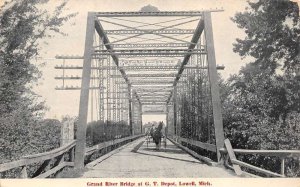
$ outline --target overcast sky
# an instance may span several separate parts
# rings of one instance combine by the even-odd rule
[[[68,7],[68,12],[78,12],[78,15],[71,21],[76,24],[71,27],[69,23],[62,27],[62,31],[68,34],[68,36],[57,36],[47,41],[49,45],[42,45],[42,51],[40,55],[47,64],[46,66],[42,68],[44,78],[40,81],[40,85],[36,88],[36,92],[41,95],[50,109],[45,116],[49,118],[56,118],[60,119],[63,115],[77,116],[79,103],[79,91],[56,91],[54,86],[60,86],[61,82],[53,79],[55,75],[61,75],[61,71],[53,69],[55,65],[61,65],[61,60],[54,59],[55,55],[71,55],[75,54],[79,55],[83,55],[87,12],[90,11],[139,11],[144,6],[150,4],[157,7],[160,11],[182,11],[223,8],[223,12],[212,13],[213,31],[217,64],[224,64],[226,69],[222,72],[222,76],[227,79],[230,74],[237,73],[240,68],[244,63],[237,54],[233,53],[232,44],[237,37],[243,38],[244,34],[242,30],[238,29],[234,23],[230,19],[236,12],[244,10],[247,4],[245,0],[88,0],[84,1],[80,0],[69,0]],[[51,0],[50,8],[57,4],[57,1]],[[152,115],[151,117],[144,118],[144,122],[154,119]],[[80,60],[76,63],[82,63]]]

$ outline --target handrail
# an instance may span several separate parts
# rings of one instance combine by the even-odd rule
[[[234,153],[239,154],[257,154],[265,156],[269,156],[286,157],[284,158],[293,157],[299,157],[300,155],[300,150],[255,150],[237,149],[233,149]],[[223,148],[219,151],[225,154],[227,153],[227,150]]]
[[[207,150],[214,152],[216,152],[217,148],[216,149],[216,145],[211,144],[202,142],[200,141],[195,140],[191,139],[184,138],[182,137],[178,137],[179,141],[180,141],[196,146],[201,148]]]
[[[225,148],[220,149],[220,153],[223,155],[229,154],[227,155],[230,155],[225,158],[230,159],[231,163],[234,165],[242,166],[256,171],[264,174],[268,176],[277,177],[285,177],[285,158],[294,157],[300,157],[300,150],[256,150],[236,149],[232,149],[231,146],[229,139],[225,139]],[[247,155],[252,154],[256,154],[266,156],[275,156],[281,158],[281,172],[280,174],[263,169],[252,165],[242,161],[238,160],[235,158],[235,154]],[[226,164],[227,163],[225,159],[225,166]]]
[[[40,158],[44,159],[44,160],[48,158],[48,156],[56,157],[57,156],[68,150],[76,145],[76,141],[75,140],[63,146],[53,150],[47,152],[39,153],[32,155],[28,155],[21,158],[28,159],[32,159],[40,157]]]
[[[19,160],[14,161],[6,163],[0,164],[0,173],[16,168],[22,168],[20,175],[21,178],[28,178],[27,170],[27,166],[34,163],[43,162],[31,177],[36,178],[44,178],[56,173],[60,170],[67,166],[72,167],[74,166],[74,154],[75,150],[76,140],[75,140],[63,146],[47,152],[39,153],[31,155],[24,156]],[[133,140],[143,136],[143,134],[140,135],[130,136],[101,143],[92,147],[88,148],[85,154],[86,156],[90,156],[98,150],[112,146],[122,143],[126,143],[126,141]],[[64,155],[67,153],[69,154],[69,161],[65,161]],[[55,162],[52,168],[50,168],[50,161],[55,158],[54,162]]]
[[[76,142],[77,141],[73,141],[68,144],[59,148],[47,152],[31,155],[25,156],[23,157],[19,160],[6,163],[0,164],[0,172],[2,172],[15,168],[27,165],[38,162],[50,159],[60,155],[66,152],[70,149],[75,146]]]
[[[124,141],[135,139],[145,135],[141,134],[139,135],[130,136],[118,139],[112,140],[105,142],[103,142],[88,148],[87,149],[85,154],[86,156],[89,155],[93,154],[95,151],[105,148],[109,146],[115,145],[119,143],[126,142]]]
[[[284,177],[284,175],[282,175],[266,170],[252,165],[235,159],[233,159],[230,161],[234,164],[236,164],[240,166],[246,167],[253,170],[263,173],[270,176],[279,177]]]
[[[204,162],[208,165],[212,166],[215,165],[214,161],[207,157],[199,155],[199,154],[192,150],[184,146],[177,142],[173,139],[169,137],[167,137],[168,139],[169,140],[174,144],[188,153],[194,157]]]

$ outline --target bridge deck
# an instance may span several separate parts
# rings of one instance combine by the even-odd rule
[[[166,149],[162,146],[160,151],[155,150],[155,143],[150,143],[147,148],[146,141],[135,153],[133,150],[138,148],[141,142],[145,139],[141,138],[127,145],[120,151],[107,158],[84,173],[82,177],[87,178],[109,178],[113,177],[122,178],[130,177],[145,178],[157,178],[155,177],[174,178],[179,177],[184,178],[215,177],[236,177],[232,171],[224,169],[220,167],[209,166],[194,158],[170,142],[168,140]]]

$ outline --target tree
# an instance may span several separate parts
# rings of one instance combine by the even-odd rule
[[[145,6],[141,8],[140,12],[159,12],[159,9],[156,7],[149,4],[150,5]]]
[[[294,72],[299,70],[299,58],[296,57],[299,54],[300,32],[299,8],[297,3],[286,0],[260,0],[254,3],[249,2],[249,8],[244,12],[237,13],[232,20],[236,23],[238,27],[244,30],[247,36],[243,39],[237,39],[237,43],[234,44],[234,52],[238,53],[243,57],[250,56],[254,58],[254,63],[264,69],[269,69],[271,74],[275,73],[275,71],[282,63],[282,70],[289,72]]]
[[[240,72],[240,77],[235,80],[240,91],[245,92],[248,83],[251,89],[256,89],[261,88],[260,92],[257,90],[256,100],[248,100],[248,104],[257,108],[257,112],[264,107],[269,107],[267,116],[273,117],[277,120],[282,117],[284,123],[288,113],[295,111],[300,113],[300,94],[300,78],[299,74],[300,68],[299,54],[300,50],[299,46],[300,40],[300,30],[299,7],[296,3],[286,0],[260,0],[254,3],[249,2],[249,7],[244,13],[237,13],[232,20],[237,23],[238,27],[243,29],[247,35],[245,39],[237,39],[237,43],[234,44],[234,51],[240,54],[243,58],[249,56],[255,59]],[[263,99],[258,103],[259,98]],[[251,109],[255,112],[255,108]]]
[[[249,2],[249,6],[245,12],[237,13],[232,19],[239,27],[245,31],[246,35],[245,39],[238,39],[233,48],[234,52],[239,53],[242,58],[250,57],[251,62],[247,64],[240,70],[239,74],[231,77],[228,81],[227,85],[222,86],[228,90],[223,98],[224,123],[226,134],[231,140],[235,148],[258,149],[300,149],[300,127],[297,123],[300,118],[300,94],[299,60],[298,56],[299,52],[300,31],[299,8],[297,4],[287,0],[259,0],[254,2]],[[280,160],[272,158],[268,158],[256,156],[247,156],[246,161],[250,161],[253,164],[277,172],[280,168]],[[294,172],[287,173],[289,175],[300,175],[296,171],[300,168],[294,166],[298,161],[292,161],[287,164],[289,168],[294,167]]]
[[[30,133],[33,128],[42,118],[45,103],[37,101],[38,96],[31,91],[32,85],[37,81],[41,74],[37,66],[31,62],[39,53],[39,43],[42,39],[49,38],[55,33],[62,33],[59,28],[67,21],[77,14],[62,15],[66,2],[61,3],[52,13],[47,10],[44,7],[50,0],[16,0],[14,1],[6,1],[0,10],[0,88],[0,128],[1,136],[0,140],[1,144],[0,152],[5,154],[0,156],[9,159],[15,159],[19,157],[19,154],[12,154],[18,150],[31,150],[30,143]]]

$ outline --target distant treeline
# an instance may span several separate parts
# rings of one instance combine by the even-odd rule
[[[107,122],[101,121],[94,121],[89,123],[88,122],[87,131],[87,146],[90,146],[98,144],[102,142],[103,142],[119,138],[122,138],[130,135],[130,129],[129,125],[125,122],[123,121],[119,122],[105,121]]]

